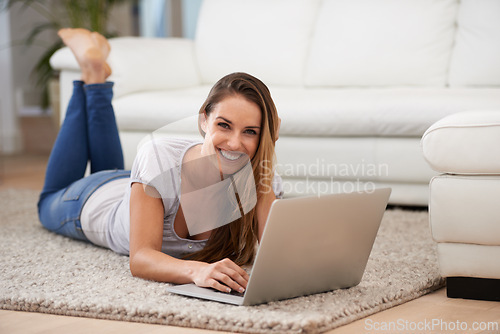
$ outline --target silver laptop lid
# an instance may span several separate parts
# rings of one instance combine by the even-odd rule
[[[272,205],[244,298],[243,305],[250,305],[354,286],[360,282],[391,192],[390,187],[369,191],[326,195],[318,197],[307,197],[277,200]]]

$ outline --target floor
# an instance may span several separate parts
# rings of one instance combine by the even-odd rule
[[[447,298],[445,288],[404,304],[373,315],[328,332],[330,334],[389,333],[495,333],[500,334],[500,303]],[[104,333],[118,333],[122,334],[133,333],[216,333],[216,332],[185,328],[134,323],[34,313],[0,310],[0,333],[19,334],[43,333],[64,334],[71,332],[72,334],[87,333],[99,334]],[[35,149],[31,149],[26,153],[8,156],[0,156],[0,190],[11,188],[40,190],[43,185],[43,179],[48,158],[47,145],[42,145]],[[47,136],[48,140],[54,141],[51,136]]]

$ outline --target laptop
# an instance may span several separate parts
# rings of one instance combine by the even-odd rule
[[[252,305],[356,286],[361,280],[391,192],[389,187],[362,192],[333,194],[321,196],[280,199],[273,202],[250,275],[246,291],[242,294],[220,292],[214,289],[199,287],[192,283],[166,287],[168,292],[237,305]]]

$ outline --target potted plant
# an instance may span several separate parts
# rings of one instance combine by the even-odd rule
[[[38,23],[34,24],[24,41],[24,45],[32,45],[36,43],[41,33],[50,30],[56,32],[60,29],[66,27],[79,28],[85,28],[92,31],[96,31],[108,38],[117,36],[117,33],[108,30],[108,20],[111,9],[117,4],[127,2],[132,2],[135,0],[55,0],[51,1],[45,0],[0,0],[3,8],[8,9],[17,4],[22,4],[22,9],[31,8],[34,10],[44,19],[44,23]],[[36,85],[42,89],[42,108],[47,108],[49,104],[49,83],[52,78],[57,77],[57,73],[51,66],[49,61],[52,55],[63,46],[62,41],[58,40],[47,47],[45,51],[35,65],[32,72],[36,79]]]

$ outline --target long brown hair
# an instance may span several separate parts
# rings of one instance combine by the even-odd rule
[[[206,100],[200,109],[199,114],[210,114],[216,104],[228,97],[236,95],[244,97],[248,101],[256,104],[261,111],[261,129],[258,147],[251,161],[255,182],[258,202],[265,192],[271,191],[275,157],[275,152],[274,148],[278,133],[278,118],[277,111],[269,90],[262,81],[246,73],[237,72],[228,75],[219,80],[212,88]],[[247,264],[253,261],[255,254],[255,246],[258,239],[258,226],[256,214],[256,206],[245,215],[232,223],[224,225],[214,230],[211,234],[204,249],[186,256],[186,259],[201,261],[212,263],[228,257],[239,265]],[[199,130],[203,137],[205,134],[199,124]]]

